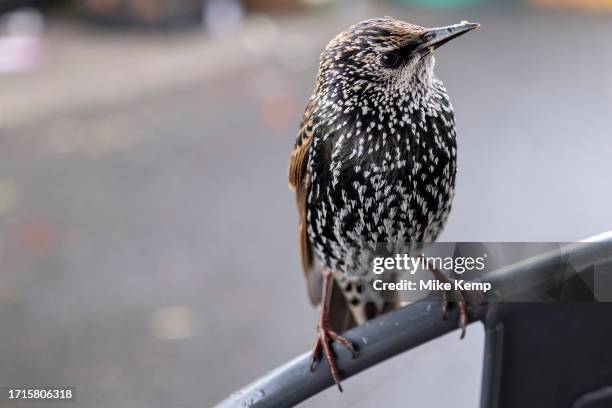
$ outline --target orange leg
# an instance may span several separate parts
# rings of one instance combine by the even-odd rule
[[[459,312],[459,326],[461,330],[460,338],[463,339],[465,336],[468,317],[467,303],[465,297],[461,291],[457,289],[450,290],[453,295],[458,306]],[[431,271],[435,278],[442,282],[452,283],[450,278],[449,278],[440,271],[434,267],[429,266],[429,270]],[[442,309],[443,313],[443,318],[446,320],[449,303],[447,293],[443,291],[442,293],[443,303]]]
[[[322,293],[322,303],[321,314],[317,326],[317,333],[312,353],[311,370],[312,372],[315,368],[322,352],[329,366],[332,377],[341,392],[343,391],[341,386],[339,373],[333,353],[330,345],[330,341],[335,341],[346,347],[351,353],[354,359],[357,354],[352,344],[348,340],[331,329],[328,318],[329,298],[331,295],[330,290],[332,275],[330,271],[323,271],[324,279]]]

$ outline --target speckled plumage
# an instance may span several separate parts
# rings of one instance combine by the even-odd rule
[[[457,163],[456,135],[453,109],[443,84],[434,74],[433,49],[478,25],[464,23],[439,29],[427,29],[387,17],[363,21],[338,34],[328,45],[322,54],[315,88],[307,106],[290,162],[289,177],[290,185],[296,189],[300,220],[300,237],[303,266],[308,281],[311,301],[319,303],[318,269],[330,270],[345,296],[356,322],[361,323],[383,309],[384,300],[367,285],[360,285],[359,280],[373,277],[369,260],[362,250],[367,243],[386,242],[409,243],[435,240],[443,228],[450,210],[454,192]],[[366,313],[366,304],[375,305],[374,313]]]

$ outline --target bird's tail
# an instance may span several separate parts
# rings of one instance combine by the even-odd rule
[[[340,333],[344,332],[357,325],[361,325],[374,318],[388,312],[396,309],[401,306],[399,299],[394,293],[392,298],[382,298],[380,293],[373,293],[369,296],[370,292],[366,289],[372,290],[365,282],[362,286],[366,287],[362,301],[354,305],[347,296],[347,292],[342,290],[339,283],[334,278],[332,286],[329,311],[330,324],[334,330]]]
[[[329,314],[328,316],[330,324],[333,330],[339,333],[342,333],[357,325],[352,312],[340,286],[334,278],[332,285],[330,301]]]

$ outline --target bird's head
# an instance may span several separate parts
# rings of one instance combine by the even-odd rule
[[[322,86],[324,91],[335,93],[343,93],[345,98],[356,97],[362,92],[371,91],[400,92],[406,88],[431,85],[434,64],[433,53],[436,48],[469,31],[479,27],[479,24],[464,22],[446,27],[434,28],[425,28],[388,17],[365,20],[352,26],[332,39],[321,56],[319,72],[319,86]]]

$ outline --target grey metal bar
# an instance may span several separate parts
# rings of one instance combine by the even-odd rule
[[[435,302],[431,299],[418,302],[376,318],[362,326],[356,327],[345,333],[345,337],[353,343],[359,354],[358,358],[352,359],[347,350],[334,343],[333,347],[343,379],[347,378],[387,359],[457,329],[457,310],[453,309],[447,320],[441,319],[440,302]],[[311,353],[307,352],[262,377],[218,404],[216,408],[239,407],[291,407],[333,385],[326,361],[321,361],[314,372],[309,371]],[[579,268],[612,257],[612,230],[580,243],[569,244],[556,251],[551,251],[503,268],[488,275],[486,280],[492,283],[494,288],[501,288],[497,301],[502,301],[509,296],[514,296],[517,291],[527,291],[552,284],[556,278],[548,273],[549,268],[571,258],[573,264]],[[470,323],[484,319],[488,311],[495,307],[495,313],[500,316],[516,312],[517,308],[498,302],[482,306],[477,305],[470,309]],[[491,327],[492,331],[487,338],[487,350],[493,354],[502,342],[500,328]],[[499,361],[493,361],[484,365],[491,378],[486,386],[494,387],[499,378],[494,375],[499,369]],[[495,389],[488,389],[484,397],[483,407],[494,408]]]
[[[504,328],[499,319],[498,312],[498,304],[491,304],[488,308],[484,319],[485,331],[485,344],[484,349],[482,379],[480,405],[481,408],[498,408],[501,380],[501,372],[503,361],[503,342]]]
[[[358,358],[353,359],[346,349],[335,344],[333,346],[343,378],[347,378],[393,356],[436,338],[457,328],[456,310],[446,321],[441,318],[440,302],[419,302],[405,308],[389,313],[347,332],[345,336],[358,349]],[[256,381],[217,405],[218,408],[225,407],[290,407],[333,385],[327,364],[324,360],[320,362],[314,372],[309,371],[311,353],[307,352]],[[474,319],[480,319],[484,314],[485,307],[480,307],[480,313],[473,314]]]

